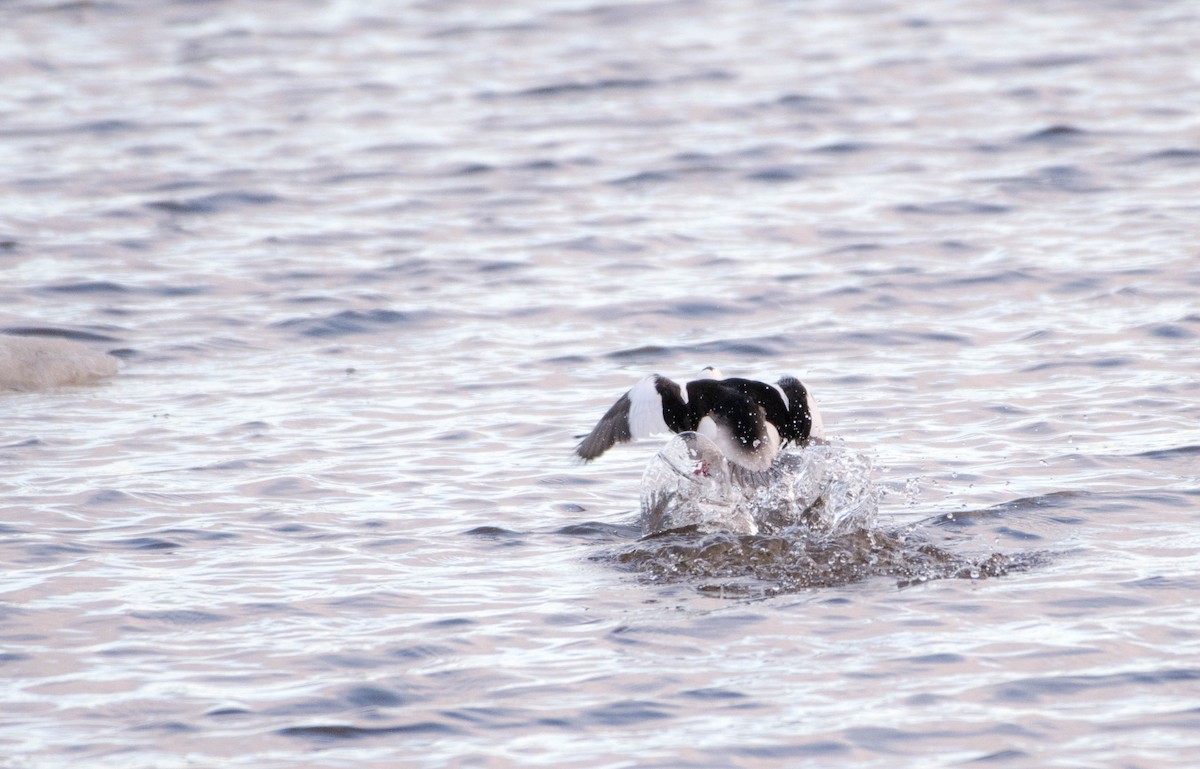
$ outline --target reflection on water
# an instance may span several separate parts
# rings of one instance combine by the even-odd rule
[[[1189,766],[1200,725],[1193,654],[1198,533],[1196,170],[1200,92],[1189,79],[1199,10],[1191,3],[801,2],[606,2],[66,2],[0,2],[0,331],[119,356],[122,370],[92,384],[0,393],[0,762],[17,767],[336,766],[772,766],[797,765]],[[792,371],[817,391],[833,445],[789,459],[812,466],[713,509],[652,500],[643,539],[639,480],[660,446],[633,445],[585,467],[570,464],[573,432],[643,374],[708,367],[764,379]]]

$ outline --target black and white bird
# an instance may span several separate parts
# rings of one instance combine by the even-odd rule
[[[787,375],[774,384],[739,378],[724,378],[715,368],[705,368],[701,378],[682,385],[657,374],[647,376],[617,400],[576,448],[575,453],[586,462],[595,459],[613,446],[659,433],[694,431],[710,439],[731,462],[754,472],[768,470],[782,448],[792,443],[799,444],[824,437],[822,420],[812,396],[798,379]]]

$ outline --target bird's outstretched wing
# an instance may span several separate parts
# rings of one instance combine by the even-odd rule
[[[678,419],[673,418],[669,426],[663,414],[674,414],[687,407],[680,388],[674,381],[655,374],[645,378],[617,400],[597,423],[593,429],[577,446],[575,452],[583,461],[592,461],[616,444],[647,437],[654,434],[679,431]]]
[[[628,392],[619,398],[577,446],[574,453],[586,462],[597,458],[618,442],[627,442],[631,440],[629,418],[631,403]]]

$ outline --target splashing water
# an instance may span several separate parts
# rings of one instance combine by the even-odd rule
[[[698,433],[686,432],[675,437],[648,465],[642,477],[641,509],[643,535],[650,536],[686,528],[705,533],[721,531],[749,535],[782,531],[794,526],[831,535],[858,528],[873,528],[877,515],[879,494],[870,479],[871,465],[868,457],[831,444],[811,445],[800,450],[781,454],[769,470],[754,473],[728,462],[712,442]]]
[[[950,577],[976,579],[1001,575],[1034,564],[1036,555],[1013,557],[997,553],[981,558],[962,557],[930,542],[917,525],[890,530],[877,524],[880,490],[870,480],[872,465],[868,457],[834,444],[813,445],[782,454],[768,471],[754,473],[729,463],[711,441],[695,433],[683,433],[675,437],[648,465],[641,480],[641,541],[616,555],[616,561],[659,581],[695,580],[699,590],[731,596],[770,594],[851,583],[875,576],[889,576],[903,585]]]

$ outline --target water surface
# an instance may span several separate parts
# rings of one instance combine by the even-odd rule
[[[14,2],[0,6],[0,328],[58,334],[124,358],[122,373],[96,386],[0,394],[0,749],[12,767],[340,766],[769,767],[786,766],[1190,767],[1200,742],[1198,333],[1198,13],[1191,3],[804,2],[370,2]],[[871,460],[882,528],[918,527],[933,545],[966,559],[1038,553],[1037,563],[999,576],[913,581],[891,574],[750,596],[713,590],[708,575],[667,579],[619,560],[637,546],[640,473],[661,444],[629,446],[585,467],[569,459],[576,437],[645,372],[685,379],[709,364],[741,377],[800,376],[820,398],[827,431]]]

